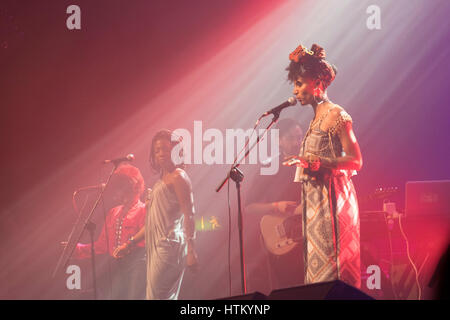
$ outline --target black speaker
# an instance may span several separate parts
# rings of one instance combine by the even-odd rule
[[[266,300],[267,298],[265,295],[259,292],[254,292],[248,294],[236,296],[229,297],[218,299],[219,300]]]
[[[271,293],[267,298],[267,300],[375,300],[361,291],[341,281],[337,280],[335,281],[318,283],[289,288],[281,289],[273,291]]]

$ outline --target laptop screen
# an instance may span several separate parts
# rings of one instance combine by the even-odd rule
[[[438,181],[411,181],[406,183],[405,213],[407,216],[424,215],[446,215],[450,216],[450,180],[440,180]]]

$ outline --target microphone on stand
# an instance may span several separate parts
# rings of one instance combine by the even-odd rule
[[[106,187],[106,184],[105,183],[101,183],[101,184],[89,186],[82,187],[76,190],[74,193],[77,193],[81,191],[96,189],[102,189]]]
[[[135,158],[133,154],[129,154],[125,157],[123,157],[109,160],[105,160],[104,159],[103,164],[112,163],[116,165],[117,165],[121,162],[129,161],[133,161]]]
[[[77,195],[80,191],[92,190],[99,189],[104,190],[106,186],[106,184],[105,183],[101,183],[101,184],[89,186],[87,186],[79,188],[73,192],[72,197],[72,203],[74,208],[76,212],[78,212],[78,208],[76,204],[76,199],[75,199]]]
[[[297,101],[295,97],[290,97],[289,99],[278,106],[266,112],[261,116],[263,117],[272,114],[275,116],[279,116],[279,113],[285,108],[296,105]]]

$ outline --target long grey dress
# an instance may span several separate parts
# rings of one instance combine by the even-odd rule
[[[158,180],[155,184],[152,191],[148,193],[146,204],[147,208],[145,235],[147,258],[147,277],[146,298],[150,300],[177,300],[180,289],[185,268],[185,260],[187,249],[183,225],[184,217],[180,210],[179,204],[176,195],[162,180]]]

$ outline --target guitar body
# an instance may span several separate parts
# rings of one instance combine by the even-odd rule
[[[267,250],[271,253],[278,256],[283,255],[289,252],[299,244],[302,238],[301,221],[301,215],[294,215],[289,217],[273,214],[275,215],[266,215],[262,217],[260,224],[261,233]]]
[[[264,243],[267,249],[271,254],[279,256],[286,254],[302,242],[302,223],[301,212],[290,216],[276,214],[266,215],[262,217],[260,224],[260,229]],[[369,196],[370,199],[385,199],[399,191],[397,187],[385,187],[383,188],[377,188],[374,193]]]

